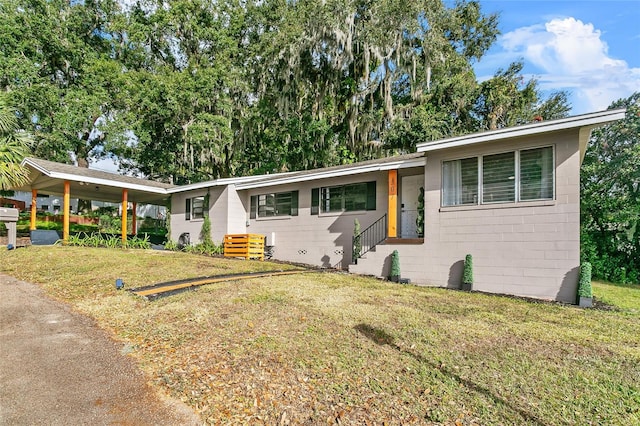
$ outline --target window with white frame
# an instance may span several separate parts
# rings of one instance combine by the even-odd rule
[[[554,199],[554,154],[553,147],[543,147],[448,161],[443,161],[442,192],[442,206],[472,205],[498,203],[512,203],[516,202]]]
[[[204,219],[204,206],[205,196],[199,196],[197,197],[187,198],[185,208],[185,220],[200,219]]]
[[[288,216],[298,216],[298,191],[289,191],[291,192],[271,193],[263,194],[251,196],[251,211],[250,218],[263,217]]]

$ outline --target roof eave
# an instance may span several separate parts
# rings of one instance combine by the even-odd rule
[[[260,188],[272,186],[277,186],[294,183],[304,182],[313,180],[333,178],[356,174],[390,170],[414,167],[420,167],[425,165],[425,161],[424,157],[421,157],[408,160],[400,160],[391,162],[375,164],[369,164],[365,166],[358,166],[336,170],[324,171],[321,169],[314,173],[310,173],[302,175],[288,177],[284,177],[280,179],[271,179],[267,181],[261,181],[245,183],[236,185],[237,190]]]
[[[587,114],[555,120],[530,124],[474,134],[431,142],[422,143],[417,145],[417,152],[427,152],[489,142],[493,142],[511,138],[514,138],[577,128],[587,128],[591,129],[624,118],[626,109],[616,109]]]
[[[126,182],[122,182],[115,180],[105,179],[86,176],[82,176],[71,174],[52,171],[45,168],[30,158],[25,158],[20,165],[24,166],[28,166],[48,177],[55,179],[67,180],[77,182],[84,182],[96,185],[108,186],[148,192],[163,195],[167,195],[167,188],[158,187]]]

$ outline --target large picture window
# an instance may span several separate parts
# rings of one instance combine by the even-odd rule
[[[186,199],[185,214],[185,219],[187,220],[196,219],[200,219],[204,218],[204,202],[205,196],[200,196]]]
[[[298,191],[289,191],[291,192],[274,193],[270,193],[252,196],[251,199],[251,218],[262,217],[289,216],[294,216],[298,215]]]
[[[318,214],[320,211],[324,213],[350,211],[376,210],[376,181],[367,182],[327,187],[312,189],[312,203],[311,214]]]
[[[442,206],[472,205],[498,203],[510,203],[522,201],[545,200],[554,199],[554,162],[553,147],[544,147],[442,162]]]

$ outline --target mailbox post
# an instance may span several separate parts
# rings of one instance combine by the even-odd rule
[[[15,208],[0,208],[0,222],[4,222],[6,227],[8,231],[8,239],[7,248],[10,250],[16,248],[16,226],[17,224],[19,211]]]

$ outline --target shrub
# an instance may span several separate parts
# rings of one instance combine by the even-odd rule
[[[581,264],[578,288],[578,293],[579,297],[590,298],[592,297],[592,288],[591,284],[592,276],[592,266],[590,262],[585,262]]]
[[[179,250],[176,242],[172,240],[168,240],[164,245],[164,249],[166,250],[175,251]]]
[[[208,215],[205,215],[203,219],[202,225],[200,233],[200,239],[203,245],[204,244],[209,245],[213,244],[211,237],[211,223],[210,219]]]
[[[361,239],[360,235],[361,229],[360,224],[357,218],[354,221],[354,235],[353,246],[352,261],[354,261],[359,257],[362,250]]]
[[[419,237],[423,237],[424,235],[424,187],[420,187],[419,191],[418,204],[418,209],[416,221],[417,233]]]
[[[467,254],[465,258],[464,264],[463,283],[463,284],[472,285],[474,280],[473,275],[473,261],[472,256],[471,254]]]
[[[397,281],[400,277],[401,275],[399,258],[399,254],[397,250],[392,251],[391,260],[390,276],[392,281]]]

